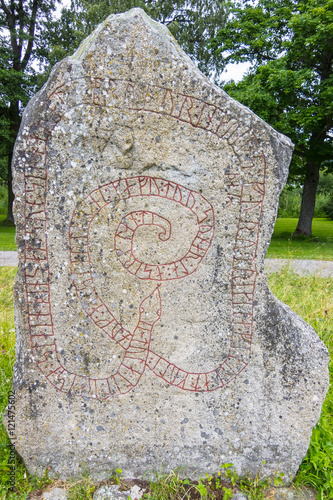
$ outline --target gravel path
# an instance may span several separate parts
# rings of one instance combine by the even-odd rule
[[[314,274],[320,277],[333,277],[333,261],[300,260],[278,259],[265,259],[265,269],[267,273],[271,273],[279,271],[287,266],[291,270],[300,275]],[[0,266],[17,266],[18,262],[17,251],[0,251]]]
[[[266,273],[271,273],[279,271],[284,268],[287,267],[295,273],[303,276],[309,274],[314,274],[320,277],[333,277],[333,261],[300,260],[278,259],[265,259],[265,267]]]
[[[18,265],[18,261],[17,252],[15,251],[0,251],[0,266],[16,266]]]

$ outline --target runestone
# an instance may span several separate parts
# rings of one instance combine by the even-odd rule
[[[283,471],[288,479],[295,474],[306,452],[313,427],[318,420],[328,385],[328,352],[311,327],[271,294],[264,271],[264,259],[276,219],[279,195],[286,182],[293,144],[209,81],[184,54],[166,28],[150,19],[141,9],[134,9],[124,14],[110,16],[73,54],[55,67],[46,85],[31,101],[24,113],[13,164],[19,267],[15,288],[17,344],[13,386],[16,393],[16,446],[30,472],[66,478],[87,468],[95,478],[105,479],[118,467],[126,477],[141,477],[148,471],[169,471],[179,466],[192,477],[217,471],[224,462],[232,463],[239,473]]]

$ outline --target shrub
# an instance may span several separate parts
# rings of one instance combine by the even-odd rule
[[[286,186],[283,190],[280,196],[278,213],[278,217],[285,218],[298,218],[300,214],[302,195],[302,189],[297,187],[291,190],[290,186]],[[333,196],[329,194],[327,185],[326,188],[323,188],[317,192],[315,209],[314,213],[314,217],[319,218],[326,217],[328,216],[325,210],[325,208],[329,201]]]
[[[7,214],[8,195],[7,187],[5,184],[1,184],[0,182],[0,214]]]
[[[327,217],[329,217],[332,221],[333,219],[333,194],[328,200],[324,206],[324,211]]]

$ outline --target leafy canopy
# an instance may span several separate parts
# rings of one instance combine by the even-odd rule
[[[0,0],[0,179],[5,180],[7,176],[7,158],[11,153],[19,125],[21,112],[39,85],[39,78],[36,67],[45,63],[48,51],[46,41],[44,36],[47,23],[51,13],[55,10],[55,0],[21,0],[17,2],[6,0]]]
[[[333,73],[332,69],[333,49],[333,0],[260,0],[255,6],[246,1],[237,4],[228,23],[220,31],[211,45],[215,51],[224,55],[226,62],[252,61],[252,68],[247,76],[238,84],[231,82],[224,87],[227,92],[250,108],[279,131],[291,137],[296,147],[291,173],[295,175],[305,174],[304,165],[308,162],[317,162],[323,167],[333,169],[332,117],[333,107]]]

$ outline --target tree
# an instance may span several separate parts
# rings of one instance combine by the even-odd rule
[[[70,9],[62,9],[60,20],[53,20],[51,15],[55,8],[55,0],[0,0],[0,137],[1,141],[0,152],[2,156],[0,163],[0,179],[7,177],[8,187],[8,213],[6,221],[13,221],[12,208],[13,197],[12,188],[11,165],[13,147],[19,128],[23,109],[33,94],[39,89],[49,73],[52,66],[67,55],[71,55],[83,39],[91,33],[96,26],[106,18],[109,14],[123,12],[135,6],[141,7],[153,18],[167,25],[178,41],[206,74],[217,73],[221,68],[222,56],[209,47],[208,41],[217,34],[217,30],[225,23],[226,15],[224,2],[203,0],[72,0]],[[2,160],[6,158],[6,167]],[[37,71],[38,64],[42,70]]]
[[[22,109],[36,89],[38,82],[36,72],[33,68],[32,63],[43,63],[47,53],[44,36],[45,27],[51,12],[55,10],[55,0],[20,0],[16,2],[12,0],[0,0],[0,126],[1,152],[7,159],[8,205],[8,213],[6,221],[13,222],[12,205],[13,200],[11,166],[13,147],[20,125]],[[2,176],[7,175],[2,171]]]
[[[200,70],[207,75],[214,75],[219,73],[223,66],[223,57],[209,45],[209,41],[216,36],[218,31],[226,22],[226,1],[214,0],[72,0],[70,9],[63,9],[60,20],[53,23],[53,29],[49,29],[50,36],[49,43],[53,50],[49,56],[51,64],[72,53],[82,40],[92,32],[94,28],[110,14],[124,12],[134,7],[141,7],[152,18],[166,25],[187,54],[196,62]]]
[[[300,216],[295,233],[310,236],[320,170],[333,171],[333,127],[332,123],[333,101],[333,0],[259,0],[255,7],[246,1],[232,10],[232,16],[226,26],[220,30],[212,45],[216,52],[224,54],[226,62],[252,61],[252,69],[239,84],[232,82],[223,87],[229,94],[249,107],[279,131],[289,136],[296,145],[290,172],[291,179],[300,181],[304,185],[303,190]]]

